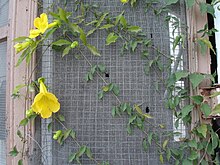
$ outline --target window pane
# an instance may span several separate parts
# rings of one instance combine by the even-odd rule
[[[9,5],[9,0],[0,0],[0,27],[7,25],[8,21],[8,10],[9,8],[8,3]]]
[[[0,42],[0,164],[2,165],[6,164],[6,155],[5,151],[6,143],[6,132],[5,119],[6,99],[5,100],[6,96],[6,53],[7,47],[6,42],[2,42],[1,44]]]

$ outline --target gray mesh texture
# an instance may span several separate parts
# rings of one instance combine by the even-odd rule
[[[7,46],[6,42],[0,42],[0,164],[4,165],[5,163],[6,165],[6,155],[5,151],[6,143],[6,127],[5,123],[6,103],[6,54]]]
[[[157,148],[154,144],[145,153],[142,147],[142,139],[146,137],[138,130],[134,130],[133,135],[128,135],[126,129],[126,125],[128,121],[128,116],[124,115],[114,118],[110,115],[112,107],[118,104],[117,100],[110,94],[106,95],[103,100],[98,100],[97,94],[105,84],[102,81],[97,75],[92,82],[87,83],[84,78],[90,67],[86,61],[82,58],[78,60],[72,55],[61,58],[61,54],[48,49],[42,60],[42,74],[46,79],[51,91],[57,95],[61,104],[61,108],[60,113],[64,115],[66,119],[65,124],[76,131],[78,140],[80,144],[84,144],[90,147],[94,156],[97,161],[108,161],[113,165],[131,165],[160,164]],[[163,81],[166,79],[167,71],[161,73],[156,68],[152,69],[149,75],[144,75],[144,67],[147,61],[141,58],[141,54],[142,48],[140,48],[134,53],[127,53],[122,57],[119,52],[120,44],[113,44],[109,46],[105,46],[106,32],[99,31],[89,37],[88,42],[97,47],[101,53],[102,57],[95,57],[86,49],[82,51],[92,64],[105,64],[109,75],[103,78],[108,82],[116,83],[120,89],[119,99],[123,102],[129,102],[133,104],[142,104],[143,109],[148,107],[152,116],[155,117],[149,121],[155,124],[166,124],[166,131],[173,131],[173,119],[172,112],[164,108],[164,95],[165,91]],[[170,40],[168,24],[164,20],[167,13],[157,16],[150,10],[146,12],[141,1],[138,6],[133,9],[122,5],[119,0],[97,0],[86,2],[90,3],[94,3],[99,5],[102,11],[111,11],[111,14],[116,15],[125,10],[125,16],[129,24],[141,26],[147,34],[147,38],[151,38],[153,45],[165,53],[170,55]],[[64,165],[68,164],[68,157],[71,152],[77,151],[78,147],[70,139],[62,146],[51,140],[52,134],[45,129],[47,124],[51,120],[43,120],[41,124],[42,132],[41,142],[44,152],[42,160],[43,164]],[[183,22],[185,22],[185,6],[182,1],[173,7],[172,12]],[[55,6],[62,6],[63,1],[43,1],[44,9],[52,4]],[[67,1],[67,11],[74,11],[75,7],[73,1]],[[91,165],[96,163],[83,156],[81,160],[83,164]],[[182,65],[186,67],[186,51],[181,51],[183,61]],[[150,54],[149,59],[153,59],[157,54],[156,50],[150,49]],[[160,57],[164,66],[168,63],[166,57]],[[145,125],[148,133],[154,129],[149,125]],[[53,126],[55,130],[63,128],[58,124]],[[49,44],[53,38],[49,38],[48,43]],[[71,52],[71,54],[75,54],[78,52]]]

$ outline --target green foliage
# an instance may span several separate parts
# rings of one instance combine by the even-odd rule
[[[220,104],[216,105],[213,110],[205,101],[201,95],[189,96],[187,90],[177,85],[179,81],[189,80],[194,90],[206,79],[214,80],[213,76],[206,74],[196,73],[192,73],[182,70],[172,70],[171,65],[174,62],[172,57],[154,46],[148,36],[143,32],[142,27],[130,24],[125,15],[129,13],[123,12],[116,16],[112,16],[110,12],[99,12],[98,6],[85,4],[76,0],[75,5],[80,14],[74,18],[74,22],[70,19],[71,13],[59,7],[57,13],[50,12],[51,16],[60,22],[59,26],[48,30],[43,34],[39,36],[39,40],[33,40],[26,37],[19,37],[13,41],[21,43],[28,41],[30,44],[22,50],[16,66],[19,66],[25,59],[27,64],[30,62],[33,54],[40,45],[58,29],[62,29],[62,35],[56,40],[49,45],[56,51],[61,51],[63,57],[72,53],[77,57],[79,55],[84,58],[91,67],[85,77],[86,82],[94,79],[98,75],[104,84],[98,94],[98,99],[103,99],[107,93],[111,94],[115,97],[119,104],[112,107],[111,113],[113,117],[126,115],[128,119],[127,124],[127,134],[132,134],[134,129],[138,129],[143,133],[142,144],[144,152],[148,152],[149,148],[153,143],[157,146],[158,158],[162,164],[171,160],[178,164],[188,165],[191,164],[208,164],[207,159],[200,160],[202,156],[198,153],[203,153],[208,156],[213,155],[213,151],[219,144],[218,136],[212,129],[210,125],[198,122],[189,134],[192,139],[186,137],[180,142],[178,148],[172,147],[169,144],[178,132],[169,132],[159,131],[166,128],[165,124],[151,122],[153,117],[148,113],[144,113],[139,104],[123,102],[118,99],[120,92],[119,86],[112,82],[106,82],[102,75],[106,73],[106,68],[104,64],[92,64],[81,51],[88,48],[92,55],[99,57],[101,54],[97,48],[89,43],[91,36],[100,30],[106,31],[106,45],[116,44],[121,47],[120,53],[123,55],[126,51],[135,54],[139,47],[143,49],[141,57],[145,60],[145,64],[144,73],[151,74],[153,70],[166,88],[165,97],[167,100],[167,107],[172,110],[177,119],[175,123],[177,129],[179,125],[179,122],[183,122],[186,126],[191,124],[191,113],[195,107],[199,111],[206,117],[220,113]],[[54,132],[53,139],[57,141],[62,146],[67,139],[72,140],[78,145],[78,150],[70,154],[69,159],[69,163],[74,162],[81,164],[80,160],[84,154],[90,159],[94,160],[91,149],[87,145],[79,144],[76,138],[76,132],[69,128],[64,127],[65,119],[64,115],[59,114],[54,116],[55,120],[48,124],[48,129]],[[195,38],[195,42],[200,46],[200,50],[204,55],[209,48],[215,53],[212,44],[206,37],[212,36],[216,29],[209,29],[207,24],[200,30],[196,33],[202,34],[200,38]],[[145,3],[156,15],[170,12],[170,6],[177,4],[179,0],[165,0],[164,4],[159,8],[155,8],[155,4],[160,2],[151,0]],[[199,4],[201,14],[210,13],[214,18],[214,2],[210,4],[203,2],[196,2],[195,0],[185,0],[187,8],[191,8],[197,3]],[[167,15],[165,21],[171,23],[174,30],[171,32],[174,34],[176,29],[183,29],[182,24],[178,18],[171,15]],[[173,51],[177,48],[184,49],[186,36],[181,34],[173,38]],[[35,88],[29,84],[20,84],[14,89],[12,97],[20,97],[20,89],[26,86],[29,92],[34,91]],[[34,113],[25,118],[20,122],[19,126],[25,126],[38,115]],[[56,121],[61,124],[62,130],[52,130],[52,124]],[[16,157],[19,153],[15,145],[13,149],[9,154]],[[26,137],[18,129],[17,134],[20,139],[24,142]],[[87,22],[86,16],[90,14],[94,16],[94,20]],[[160,76],[164,71],[168,73],[166,81]],[[193,101],[192,104],[181,105],[182,102],[186,102],[189,98]],[[138,0],[130,0],[129,3],[133,8]],[[156,53],[153,59],[149,56],[153,49]],[[168,62],[167,66],[161,65],[165,57]],[[109,165],[109,162],[102,161],[101,165]],[[218,91],[210,97],[215,97],[219,95]],[[18,161],[19,165],[23,164],[22,159]],[[155,88],[159,89],[157,83]],[[188,152],[186,156],[185,151]]]

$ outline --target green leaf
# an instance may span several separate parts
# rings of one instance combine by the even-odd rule
[[[26,39],[29,40],[30,40],[30,38],[25,36],[20,36],[22,37],[18,37],[13,40],[15,42],[22,42],[26,40]]]
[[[212,149],[215,150],[219,143],[219,141],[218,134],[214,132],[211,133],[211,137],[212,141],[211,139],[212,143]]]
[[[116,115],[116,109],[115,105],[112,109],[112,116],[115,117]]]
[[[68,22],[68,18],[70,14],[66,12],[66,11],[59,7],[58,9],[59,13],[59,16],[62,21],[67,22]]]
[[[112,89],[114,94],[117,96],[119,95],[120,91],[119,92],[119,87],[116,85],[114,85],[113,89]]]
[[[113,33],[111,33],[107,36],[106,41],[106,45],[110,45],[111,43],[115,43],[118,38],[118,36]]]
[[[189,9],[190,8],[195,4],[196,0],[184,0],[186,1],[186,5]]]
[[[127,27],[127,22],[125,18],[123,17],[125,16],[121,16],[120,21],[120,22],[124,29],[125,28]]]
[[[92,154],[90,148],[87,147],[86,150],[86,154],[88,158],[92,159]]]
[[[22,134],[20,130],[17,130],[17,134],[19,138],[23,139],[23,138]]]
[[[197,86],[198,88],[198,86],[205,78],[205,76],[201,74],[197,73],[193,73],[189,75],[189,79],[192,84],[193,89],[195,89]]]
[[[77,153],[72,153],[69,157],[69,159],[68,157],[69,163],[70,163],[75,160]]]
[[[143,30],[138,26],[129,26],[128,29],[129,32],[132,32],[137,33]]]
[[[135,109],[138,113],[146,118],[153,118],[151,115],[146,113],[144,115],[140,107],[136,104],[134,106]]]
[[[197,152],[193,150],[190,152],[190,154],[188,158],[189,160],[193,160],[192,161],[197,159],[198,157],[198,152]]]
[[[211,113],[211,108],[208,104],[204,103],[202,103],[200,109],[201,107],[201,110],[205,116],[206,117],[208,117]]]
[[[98,99],[102,100],[101,99],[103,98],[104,94],[103,90],[102,92],[101,90],[98,94]]]
[[[166,139],[163,143],[162,147],[165,151],[165,149],[168,143],[169,139]]]
[[[104,92],[108,92],[109,90],[109,85],[105,85],[107,86],[103,86],[102,89]]]
[[[87,148],[84,144],[83,146],[81,146],[78,153],[77,152],[77,157],[81,157],[85,152]]]
[[[63,140],[65,140],[69,137],[72,130],[71,129],[67,129],[64,133],[64,137]]]
[[[48,131],[51,131],[52,129],[52,122],[50,122],[47,127]]]
[[[203,137],[206,138],[207,130],[207,125],[205,124],[201,124],[197,129],[198,133],[202,134]]]
[[[21,158],[18,162],[18,165],[23,165],[23,160]]]
[[[215,115],[220,114],[220,104],[217,104],[213,109],[211,113],[211,115]]]
[[[189,72],[185,71],[178,71],[176,72],[175,73],[176,81],[178,81],[183,78],[186,78],[189,74]]]
[[[142,142],[142,146],[143,146],[145,152],[147,152],[148,148],[147,144],[147,140],[144,138]]]
[[[216,97],[220,95],[220,92],[215,92],[210,96],[211,98]]]
[[[70,133],[71,138],[74,140],[76,139],[76,132],[72,130]]]
[[[84,31],[80,28],[79,27],[80,36],[80,40],[84,43],[82,44],[87,45],[88,48],[87,42],[86,35]]]
[[[142,115],[143,113],[141,108],[136,104],[134,106],[136,111],[140,114]]]
[[[15,145],[12,150],[9,152],[10,156],[16,157],[18,154],[19,153]]]
[[[93,29],[92,29],[88,32],[86,36],[88,37],[90,35],[94,33],[97,29],[95,28]]]
[[[127,132],[130,136],[132,133],[131,125],[129,124],[127,124]]]
[[[166,5],[176,4],[179,0],[165,0]]]
[[[96,27],[99,27],[105,18],[109,13],[104,13],[100,18],[96,25]]]
[[[191,98],[194,102],[196,104],[200,105],[203,101],[203,97],[200,95],[195,95],[197,96],[192,96]]]
[[[26,126],[28,123],[28,118],[24,118],[24,119],[20,121],[19,126]]]
[[[161,163],[164,164],[164,162],[163,155],[161,153],[159,157]]]
[[[197,149],[198,145],[197,147],[197,143],[195,139],[193,139],[188,142],[189,147]]]
[[[108,24],[104,25],[98,29],[108,29],[114,27],[116,25],[111,24]]]
[[[138,116],[134,115],[130,117],[129,120],[129,124],[133,123],[133,122],[137,117]]]
[[[183,118],[184,118],[193,110],[194,106],[195,105],[187,105],[183,107],[181,111],[182,117]]]
[[[214,53],[215,55],[215,50],[213,48],[212,44],[208,39],[204,38],[199,38],[198,41],[199,46],[200,44],[201,52],[202,54],[206,54],[206,52],[207,48],[211,49]]]
[[[173,52],[175,50],[178,45],[180,45],[180,44],[182,37],[183,36],[180,35],[176,36],[176,37],[173,42]]]
[[[115,21],[115,25],[117,25],[124,13],[124,11],[121,12],[123,13],[121,13],[117,16]]]
[[[106,66],[104,64],[100,64],[99,63],[98,68],[101,73],[104,73],[106,70]]]
[[[153,134],[151,131],[148,135],[148,143],[151,145],[152,144]]]
[[[93,55],[97,56],[101,56],[96,47],[93,46],[88,44],[87,47],[91,52]]]
[[[52,45],[58,46],[71,45],[71,42],[67,40],[61,39],[60,40],[53,42]]]
[[[63,58],[65,55],[69,54],[70,49],[71,51],[71,46],[66,47],[63,51],[62,56]]]
[[[182,165],[193,165],[193,164],[190,160],[184,159],[182,163]]]
[[[167,148],[166,151],[167,160],[170,161],[171,156],[171,152],[169,148]]]
[[[63,115],[59,114],[58,115],[58,119],[62,122],[64,122],[65,121],[65,117]]]

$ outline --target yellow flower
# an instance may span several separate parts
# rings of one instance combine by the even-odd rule
[[[18,44],[14,45],[14,47],[16,51],[16,53],[19,53],[20,52],[26,48],[31,44],[29,43],[31,42],[27,41],[22,43],[16,43]]]
[[[47,14],[43,13],[40,16],[40,17],[35,18],[34,22],[34,26],[37,28],[35,29],[30,30],[30,33],[29,38],[35,38],[41,34],[43,34],[47,29],[51,28],[60,24],[60,21],[56,20],[52,23],[48,24],[48,19]]]
[[[34,26],[38,29],[34,29],[30,30],[30,34],[29,38],[35,38],[41,34],[43,34],[48,28],[48,18],[46,14],[44,13],[43,12],[40,16],[40,17],[35,18],[34,22]]]
[[[124,4],[128,2],[130,0],[119,0],[122,1],[120,2]]]
[[[34,112],[41,115],[42,118],[47,118],[51,117],[53,111],[54,114],[55,113],[60,110],[60,103],[58,101],[57,97],[53,94],[47,91],[46,87],[42,80],[39,80],[40,86],[40,92],[35,96],[34,101],[31,107]]]

